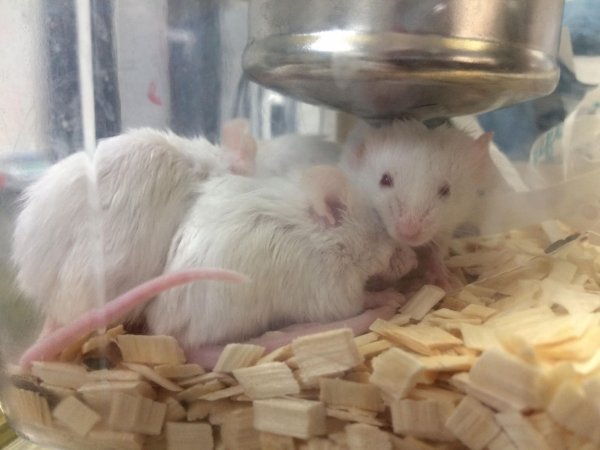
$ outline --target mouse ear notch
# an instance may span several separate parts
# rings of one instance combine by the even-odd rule
[[[343,171],[334,166],[318,165],[308,169],[302,174],[301,181],[303,187],[307,193],[311,206],[311,212],[315,215],[317,220],[322,223],[327,227],[333,227],[341,225],[345,213],[352,211],[353,205],[353,196],[351,184]]]
[[[228,120],[221,126],[221,144],[232,156],[230,168],[233,173],[243,175],[252,175],[255,171],[255,162],[257,150],[257,143],[251,133],[249,121],[243,118]]]

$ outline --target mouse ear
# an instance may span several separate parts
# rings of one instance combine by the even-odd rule
[[[250,131],[250,124],[246,119],[241,118],[229,120],[223,124],[221,130],[221,144],[225,149],[231,153],[232,157],[230,168],[233,173],[244,175],[252,175],[255,171],[255,161],[257,149],[257,143]]]
[[[487,151],[489,148],[489,146],[493,139],[494,133],[493,131],[489,131],[484,133],[475,140],[475,143],[477,147],[483,151]]]
[[[337,167],[331,166],[319,165],[307,169],[302,175],[301,182],[308,195],[312,211],[320,222],[324,223],[326,227],[339,226],[342,221],[342,217],[344,212],[352,210],[353,203],[351,186],[344,172]]]
[[[489,150],[490,144],[492,141],[494,134],[493,132],[485,132],[476,139],[474,141],[473,149],[471,154],[472,156],[470,164],[473,175],[478,183],[484,183],[486,186],[489,182],[489,179],[493,165]]]
[[[486,161],[489,160],[489,147],[493,139],[494,132],[485,132],[474,141],[476,154],[477,154],[476,161],[477,165],[485,164]]]
[[[362,141],[355,146],[348,149],[345,156],[348,166],[353,169],[357,169],[361,164],[362,160],[363,161],[366,150],[365,142]]]

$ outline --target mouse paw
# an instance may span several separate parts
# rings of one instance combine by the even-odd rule
[[[415,251],[411,248],[407,246],[397,247],[390,258],[387,269],[385,271],[378,273],[372,275],[367,282],[367,289],[370,291],[378,291],[391,288],[406,275],[418,267],[418,257]]]

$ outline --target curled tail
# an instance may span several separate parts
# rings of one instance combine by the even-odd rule
[[[147,302],[162,292],[179,285],[202,280],[210,280],[240,283],[250,281],[246,276],[235,272],[222,269],[201,268],[178,271],[161,275],[142,284],[119,296],[101,307],[86,312],[73,322],[64,326],[49,334],[35,343],[21,356],[20,363],[21,367],[29,367],[33,361],[39,361],[51,359],[57,355],[68,345],[100,328],[107,327],[124,316],[134,308]]]

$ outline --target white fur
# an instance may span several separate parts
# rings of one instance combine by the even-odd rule
[[[364,202],[354,198],[352,212],[345,214],[339,226],[326,227],[312,216],[308,192],[295,181],[278,178],[268,179],[244,178],[233,175],[208,180],[201,188],[202,194],[196,201],[174,239],[166,270],[170,271],[185,267],[219,267],[235,270],[248,275],[253,281],[249,284],[234,286],[216,282],[196,283],[173,289],[163,294],[150,305],[147,311],[148,326],[153,333],[174,335],[187,346],[238,340],[257,335],[269,329],[292,323],[316,321],[322,322],[353,316],[363,309],[363,286],[369,276],[387,268],[393,247],[378,218]]]
[[[302,171],[312,166],[321,164],[336,165],[341,155],[341,147],[337,144],[326,140],[319,136],[284,135],[267,141],[258,142],[258,149],[256,155],[256,175],[261,177],[272,176],[285,176],[295,171]]]
[[[372,203],[384,222],[389,235],[403,245],[419,246],[432,240],[446,241],[476,205],[477,192],[482,186],[485,175],[477,172],[486,170],[485,158],[481,158],[481,150],[467,133],[458,129],[444,126],[429,130],[418,121],[396,121],[391,125],[380,129],[358,130],[363,137],[354,136],[353,141],[364,142],[364,151],[357,145],[342,152],[333,144],[316,137],[287,136],[260,143],[257,154],[257,175],[295,176],[296,172],[318,164],[338,164],[350,177],[352,181]],[[419,223],[423,230],[416,241],[407,241],[397,230],[410,221]],[[378,183],[386,171],[394,178],[394,188],[382,188]],[[448,182],[452,190],[448,199],[439,198],[437,191],[443,182]]]
[[[413,246],[423,245],[433,239],[446,240],[466,217],[469,211],[475,205],[478,191],[485,176],[481,171],[485,170],[485,157],[475,141],[463,131],[444,126],[429,130],[418,121],[396,121],[390,126],[371,131],[367,136],[363,148],[350,149],[344,156],[341,165],[373,204],[385,224],[388,233],[398,241]],[[422,226],[422,232],[416,241],[407,242],[398,230],[409,221],[415,221]],[[393,187],[381,187],[380,182],[383,173],[389,173],[394,183]],[[444,199],[438,195],[439,186],[447,182],[451,188],[450,195]]]
[[[20,286],[47,318],[58,325],[67,323],[97,304],[111,299],[163,271],[172,237],[196,195],[197,183],[226,172],[229,164],[228,155],[201,138],[191,140],[151,129],[138,129],[100,142],[92,163],[84,153],[74,154],[56,164],[37,182],[28,189],[24,197],[24,207],[17,220],[14,238],[13,257],[18,269],[17,278]],[[105,280],[105,292],[97,292]],[[97,196],[95,192],[94,175],[97,180]]]

